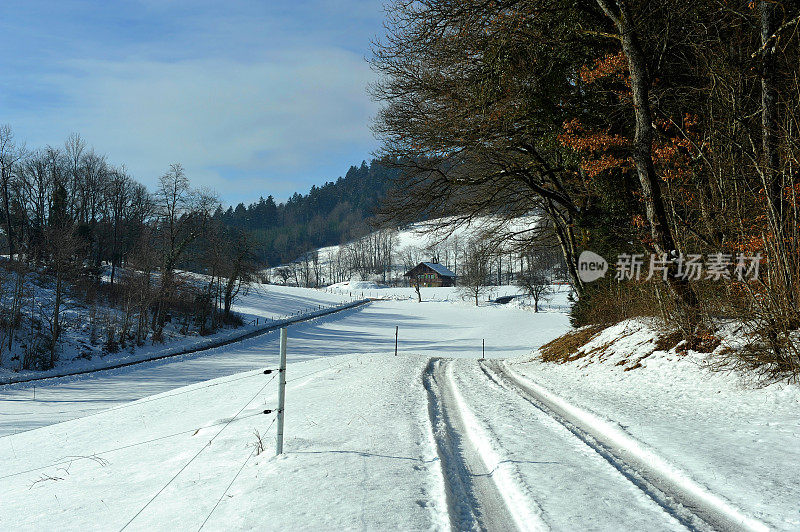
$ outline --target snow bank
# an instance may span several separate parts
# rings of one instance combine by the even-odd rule
[[[635,440],[643,442],[667,462],[688,473],[694,481],[754,517],[779,529],[797,529],[800,525],[796,502],[800,497],[800,422],[800,386],[780,383],[755,388],[745,375],[712,371],[707,368],[725,346],[726,337],[733,329],[723,335],[723,344],[712,353],[682,352],[673,348],[665,350],[658,340],[666,334],[654,320],[634,319],[621,322],[594,335],[577,353],[580,357],[565,363],[543,363],[537,358],[516,359],[510,366],[513,370],[571,403],[614,425]]]
[[[0,367],[0,383],[60,375],[149,359],[193,349],[199,349],[245,335],[264,327],[264,323],[287,319],[299,314],[310,314],[320,309],[336,306],[353,300],[348,294],[334,292],[330,293],[299,288],[254,284],[234,301],[233,310],[244,318],[245,327],[236,328],[224,328],[211,335],[203,336],[193,333],[187,335],[179,334],[175,325],[169,324],[165,331],[165,343],[140,345],[129,344],[129,348],[113,353],[102,353],[100,343],[90,357],[83,353],[89,345],[90,327],[85,315],[86,309],[71,300],[67,300],[65,320],[79,324],[64,330],[59,360],[54,369],[46,371],[25,370],[17,371]],[[38,288],[37,299],[49,298],[49,291],[44,288]],[[97,313],[118,311],[101,307]]]

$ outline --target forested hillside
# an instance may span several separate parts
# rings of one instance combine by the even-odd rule
[[[485,2],[481,0],[397,2],[387,5],[387,36],[374,45],[372,67],[382,75],[372,95],[384,104],[374,124],[385,156],[411,162],[387,203],[388,217],[398,226],[423,214],[431,219],[457,211],[462,219],[489,215],[510,220],[540,208],[554,228],[578,299],[572,313],[576,325],[609,323],[640,315],[658,316],[679,329],[689,346],[712,339],[720,315],[745,321],[751,334],[747,351],[736,363],[775,376],[800,375],[800,351],[795,341],[800,318],[800,175],[798,171],[800,80],[797,75],[800,15],[796,2],[730,2],[708,1]],[[612,274],[588,279],[580,276],[584,251],[601,259]]]
[[[220,207],[213,216],[228,226],[244,230],[251,235],[256,261],[272,266],[293,260],[309,250],[336,244],[363,236],[370,230],[367,220],[379,205],[399,170],[380,165],[376,160],[368,164],[363,161],[359,167],[351,166],[345,176],[318,186],[314,185],[307,194],[294,193],[285,203],[276,203],[272,194],[246,207],[243,203],[225,210]]]
[[[231,311],[233,300],[250,279],[254,267],[249,239],[243,231],[225,226],[212,218],[219,200],[210,192],[193,188],[181,164],[171,164],[152,192],[134,179],[123,166],[114,166],[77,135],[70,136],[64,145],[29,149],[15,139],[11,126],[0,126],[0,226],[5,256],[0,261],[0,365],[17,369],[52,369],[64,353],[85,357],[166,341],[170,335],[210,334],[221,326],[241,322]],[[208,274],[201,280],[182,274],[186,268]]]

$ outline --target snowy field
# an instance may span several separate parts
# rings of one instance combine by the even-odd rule
[[[554,312],[535,313],[508,305],[472,306],[462,301],[415,301],[389,298],[289,328],[285,453],[274,456],[275,415],[277,380],[261,371],[277,364],[277,335],[271,334],[194,356],[50,383],[35,390],[21,385],[1,388],[0,487],[0,529],[261,530],[401,529],[580,530],[795,530],[800,528],[800,422],[800,394],[796,386],[775,385],[760,389],[745,388],[734,375],[710,374],[699,367],[699,355],[651,354],[635,370],[625,371],[650,341],[648,330],[610,329],[597,342],[622,341],[603,364],[590,356],[564,365],[534,361],[534,349],[569,329],[566,315]],[[399,332],[399,356],[394,356],[395,326]],[[303,297],[317,297],[317,291],[296,291]],[[258,454],[256,431],[265,446]],[[480,360],[485,339],[487,360]]]
[[[487,357],[521,355],[559,335],[567,328],[567,318],[561,313],[543,313],[539,316],[512,307],[496,306],[481,307],[479,313],[466,303],[391,301],[375,301],[366,307],[346,311],[290,327],[289,362],[356,353],[394,353],[395,327],[399,327],[399,352],[438,356],[442,351],[472,357],[480,356],[484,339]],[[26,430],[92,413],[115,405],[202,381],[275,365],[278,353],[277,341],[278,333],[274,332],[232,345],[179,357],[94,374],[0,387],[0,435]],[[304,308],[318,301],[340,300],[342,296],[315,290],[270,286],[263,292],[266,303],[255,301],[256,295],[244,300],[250,313],[261,311],[267,316],[266,306],[275,299],[280,302],[279,313],[288,312],[295,308]]]
[[[373,298],[417,301],[417,296],[413,287],[389,287],[373,281],[353,281],[338,283],[324,289],[328,293],[337,294],[351,298]],[[470,294],[460,287],[421,287],[421,299],[426,302],[446,302],[465,305],[474,306],[474,295]],[[518,286],[512,285],[502,285],[498,286],[487,286],[479,298],[483,305],[505,296],[513,296],[512,300],[507,304],[511,307],[533,309],[533,302],[531,297],[524,294]],[[546,312],[555,312],[568,313],[570,306],[568,298],[571,288],[567,285],[552,284],[549,293],[539,303],[539,309]]]

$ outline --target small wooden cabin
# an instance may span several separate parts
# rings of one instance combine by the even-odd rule
[[[418,265],[404,274],[409,280],[410,286],[431,287],[449,287],[455,285],[456,274],[440,264],[432,262],[423,262]]]

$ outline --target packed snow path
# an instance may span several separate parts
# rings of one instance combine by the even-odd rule
[[[624,476],[688,528],[695,530],[706,529],[728,531],[764,531],[769,529],[765,525],[746,516],[740,511],[696,483],[684,472],[671,465],[645,446],[609,423],[565,401],[541,386],[517,374],[501,361],[481,362],[482,370],[491,380],[517,393],[534,406],[557,421],[588,446],[604,458]]]
[[[677,529],[735,531],[768,530],[768,527],[694,481],[690,476],[615,425],[563,400],[545,388],[511,370],[502,360],[458,361],[433,358],[422,376],[429,399],[429,413],[447,495],[447,506],[454,529],[510,530],[539,530],[580,528],[614,529],[619,527],[655,530]],[[583,495],[564,497],[566,492]]]
[[[529,522],[523,517],[519,518],[511,512],[525,509],[524,505],[517,505],[518,501],[505,501],[504,497],[513,498],[511,490],[502,491],[493,478],[495,473],[470,435],[470,431],[475,429],[473,416],[460,405],[462,401],[452,382],[449,363],[439,359],[431,359],[424,373],[423,382],[428,393],[430,418],[446,488],[448,509],[453,529],[464,530],[478,528],[486,530],[512,530]]]
[[[658,477],[658,488],[653,484],[653,470],[624,451],[608,444],[608,435],[594,426],[561,414],[571,406],[561,403],[562,410],[554,410],[548,407],[556,398],[539,387],[537,396],[512,379],[502,363],[432,359],[422,377],[428,394],[431,422],[446,488],[447,504],[452,525],[457,529],[505,530],[628,529],[673,530],[765,530],[764,526],[743,516],[706,491],[701,496],[686,487],[693,484],[683,475],[681,483]],[[656,463],[664,463],[651,453],[649,458]],[[651,473],[646,480],[639,471]]]

